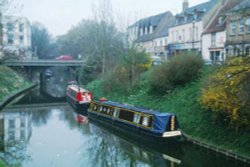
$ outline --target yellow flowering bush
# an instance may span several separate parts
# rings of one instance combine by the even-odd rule
[[[238,58],[235,58],[228,61],[225,65],[218,69],[218,70],[215,74],[211,75],[202,89],[202,93],[201,102],[205,108],[212,110],[213,118],[217,121],[223,122],[228,124],[232,127],[236,129],[242,127],[246,127],[250,129],[250,57],[243,58],[242,57]]]

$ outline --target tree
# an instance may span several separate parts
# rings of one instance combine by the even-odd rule
[[[206,84],[203,85],[202,92],[201,102],[205,108],[212,110],[212,114],[214,121],[226,124],[235,129],[240,129],[238,128],[245,127],[250,129],[250,94],[250,56],[245,58],[235,58],[229,61],[223,66],[215,73],[210,76]]]
[[[152,63],[151,59],[149,54],[147,54],[143,51],[139,51],[135,48],[131,48],[126,50],[122,56],[120,57],[120,61],[116,64],[115,68],[106,75],[105,74],[105,78],[102,79],[102,86],[103,92],[107,93],[110,92],[119,92],[128,93],[130,89],[132,89],[138,85],[140,80],[141,74],[150,68]]]
[[[59,53],[64,54],[69,54],[76,58],[77,58],[79,54],[83,56],[81,57],[86,60],[84,65],[81,70],[81,76],[83,76],[82,81],[84,84],[95,78],[101,74],[104,76],[106,73],[114,67],[123,51],[123,34],[118,31],[114,25],[110,25],[103,22],[100,23],[95,20],[82,20],[78,25],[74,27],[65,35],[58,37],[57,41],[58,45]]]
[[[47,29],[40,23],[36,22],[32,24],[31,29],[32,39],[31,37],[32,49],[33,53],[34,53],[41,59],[48,58],[51,50],[51,37],[48,32]]]

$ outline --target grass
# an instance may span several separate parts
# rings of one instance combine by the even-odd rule
[[[5,66],[0,65],[0,88],[1,86],[0,93],[0,102],[7,96],[13,93],[14,91],[19,90],[25,88],[29,86],[29,83],[28,83],[21,77],[15,72],[11,69]]]
[[[205,78],[204,76],[203,78],[187,85],[184,87],[179,88],[169,95],[165,96],[159,97],[152,96],[147,93],[148,92],[147,85],[131,92],[130,95],[118,94],[114,92],[110,92],[109,94],[105,94],[105,97],[113,101],[117,101],[123,103],[127,103],[148,108],[149,108],[163,112],[170,112],[176,114],[180,124],[181,129],[186,133],[192,137],[208,144],[224,149],[228,150],[240,155],[245,156],[250,158],[250,133],[246,131],[242,130],[237,132],[222,125],[215,124],[210,118],[210,112],[205,110],[200,104],[199,99],[201,94],[200,89],[203,81]],[[101,85],[99,81],[95,81],[88,85],[88,89],[92,91],[96,97],[103,97],[104,95],[101,90]]]

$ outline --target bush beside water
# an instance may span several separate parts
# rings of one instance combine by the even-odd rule
[[[11,69],[5,66],[0,65],[0,88],[1,86],[0,93],[0,101],[4,99],[3,98],[9,95],[13,92],[17,90],[22,89],[30,85],[21,77],[15,72]]]
[[[140,76],[140,84],[130,90],[126,93],[119,93],[115,91],[104,92],[102,88],[102,80],[97,80],[88,84],[88,89],[94,92],[95,98],[102,97],[104,96],[110,100],[141,106],[164,112],[171,112],[177,115],[182,130],[192,137],[209,144],[228,150],[232,151],[241,155],[250,157],[250,132],[245,128],[238,128],[237,131],[230,126],[221,123],[223,120],[215,122],[211,113],[211,108],[207,109],[202,102],[202,90],[204,90],[208,76],[222,70],[225,67],[202,67],[202,63],[199,57],[194,57],[191,55],[186,58],[182,57],[175,58],[169,62],[165,63],[160,66],[152,68]],[[158,83],[164,81],[164,84]]]

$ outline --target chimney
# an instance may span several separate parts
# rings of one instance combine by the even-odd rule
[[[183,3],[183,11],[181,12],[184,12],[188,7],[189,9],[189,4],[188,0],[184,0]]]

